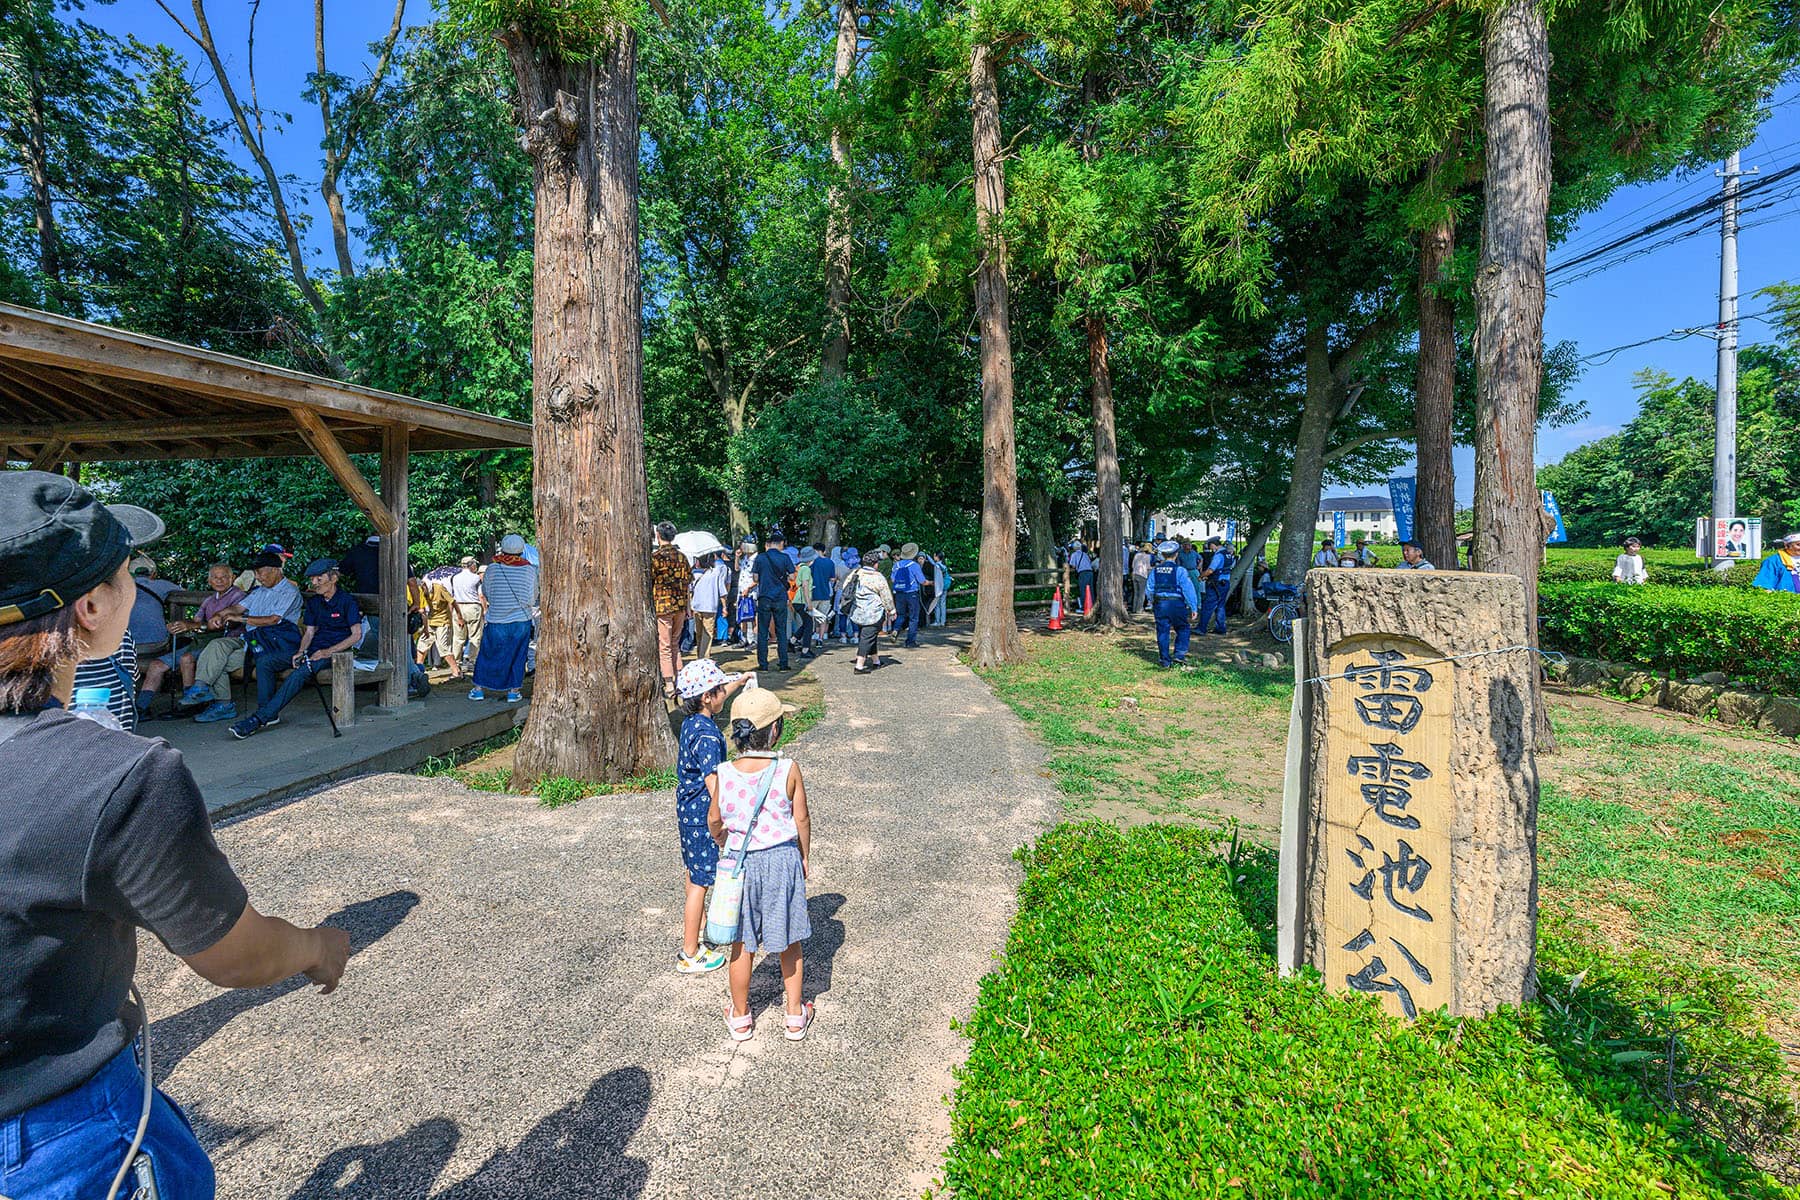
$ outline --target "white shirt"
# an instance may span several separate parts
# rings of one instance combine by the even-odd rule
[[[1615,581],[1627,584],[1642,584],[1648,581],[1647,565],[1641,555],[1620,554],[1616,559],[1613,577]]]
[[[1314,555],[1312,562],[1313,566],[1334,567],[1338,565],[1339,561],[1338,557],[1334,551],[1325,548]]]
[[[460,604],[479,604],[481,599],[481,590],[482,576],[475,571],[464,567],[449,581],[453,600]]]

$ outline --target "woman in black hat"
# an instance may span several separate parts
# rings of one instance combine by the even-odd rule
[[[66,712],[78,660],[109,656],[119,646],[135,596],[126,565],[134,537],[121,520],[66,477],[38,472],[0,471],[0,964],[0,1194],[18,1200],[104,1197],[130,1174],[134,1188],[151,1172],[164,1200],[213,1197],[213,1168],[176,1105],[148,1086],[132,1047],[145,1022],[141,1001],[130,1002],[138,928],[147,929],[204,978],[223,987],[260,987],[303,972],[328,992],[336,987],[349,953],[348,934],[326,927],[304,930],[257,912],[212,835],[203,799],[180,754],[162,741],[136,737]]]

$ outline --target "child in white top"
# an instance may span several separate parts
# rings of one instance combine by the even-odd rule
[[[744,889],[738,940],[730,948],[728,973],[730,1000],[725,1016],[732,1040],[747,1040],[754,1034],[748,992],[756,951],[778,954],[785,995],[786,1038],[801,1041],[814,1017],[814,1004],[803,999],[803,942],[811,934],[805,894],[810,844],[810,822],[803,779],[797,764],[776,754],[785,712],[795,711],[766,689],[749,687],[736,699],[731,710],[731,731],[739,757],[719,764],[705,781],[711,799],[707,824],[729,859],[741,853],[744,857]],[[766,778],[770,786],[758,812],[757,799]]]

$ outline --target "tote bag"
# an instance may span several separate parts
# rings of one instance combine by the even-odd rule
[[[761,776],[755,804],[729,872],[725,871],[721,862],[708,902],[704,935],[707,942],[716,946],[729,945],[739,940],[744,882],[744,874],[749,842],[782,760],[777,758]],[[727,844],[726,853],[731,853]]]

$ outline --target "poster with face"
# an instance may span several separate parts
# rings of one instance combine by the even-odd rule
[[[1749,522],[1745,518],[1717,518],[1714,523],[1714,559],[1746,559],[1752,556],[1753,550]]]

